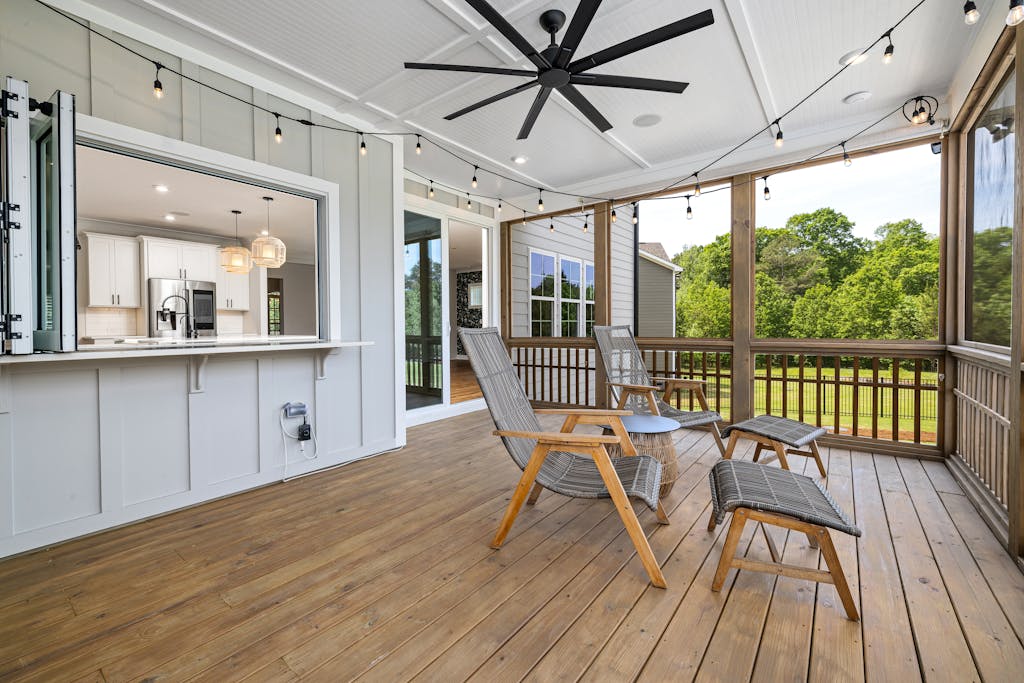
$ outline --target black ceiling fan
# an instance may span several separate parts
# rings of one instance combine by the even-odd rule
[[[405,63],[405,68],[432,70],[455,71],[528,77],[532,80],[478,102],[446,116],[445,120],[452,120],[477,109],[538,86],[540,89],[516,139],[526,139],[552,91],[557,90],[603,133],[613,127],[575,86],[590,85],[677,93],[682,93],[689,84],[684,82],[602,74],[588,74],[589,70],[625,56],[715,23],[713,15],[709,9],[622,42],[583,58],[573,60],[573,55],[601,4],[601,0],[581,0],[561,42],[556,44],[555,35],[565,23],[566,15],[559,10],[547,10],[540,15],[540,25],[551,35],[550,44],[539,52],[485,0],[465,0],[536,67],[536,71],[530,70],[430,63]]]

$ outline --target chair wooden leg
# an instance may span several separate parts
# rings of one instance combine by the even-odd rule
[[[752,459],[753,462],[758,462],[761,453],[764,447],[763,443],[757,442],[754,453]]]
[[[510,500],[509,505],[490,547],[496,549],[500,548],[525,500],[529,494],[539,470],[551,446],[538,444],[534,449],[530,459]]]
[[[713,423],[711,426],[712,435],[719,450],[721,455],[725,458],[726,447],[722,439],[720,429],[718,423]],[[729,451],[731,458],[732,451]]]
[[[733,517],[722,551],[719,564],[712,585],[712,591],[720,591],[723,585],[735,555],[747,518],[746,511],[741,508],[733,511]]]
[[[528,506],[529,505],[534,506],[544,488],[539,484],[535,484],[526,502]]]
[[[766,540],[772,561],[777,563],[781,561],[781,557],[776,544],[769,532],[766,524],[762,523],[758,523]]]
[[[731,459],[740,436],[739,431],[734,431],[730,434],[728,444],[722,454],[724,459]]]
[[[778,457],[781,468],[785,470],[790,470],[786,454],[786,446],[780,442],[772,440],[771,442]]]
[[[712,509],[709,520],[707,528],[708,532],[713,532],[717,525],[716,517],[714,509]]]
[[[670,524],[668,517],[660,500],[659,501],[656,510],[656,514],[659,524],[666,525]]]
[[[810,444],[810,449],[822,479],[827,477],[826,471],[822,462],[816,441],[812,441]]]
[[[851,621],[859,621],[859,615],[841,564],[829,533],[827,529],[821,528],[817,533],[822,555],[828,568],[837,592],[848,616]]]
[[[635,547],[643,565],[649,576],[652,584],[659,588],[665,588],[667,584],[661,570],[639,522],[607,453],[604,446],[592,449],[591,454],[629,535]]]

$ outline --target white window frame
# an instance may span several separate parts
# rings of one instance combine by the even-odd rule
[[[551,251],[530,247],[528,251],[527,278],[528,310],[530,337],[533,337],[533,304],[534,300],[552,302],[553,307],[552,316],[552,337],[563,337],[562,330],[562,261],[571,261],[580,265],[580,299],[565,299],[563,303],[574,303],[578,306],[577,325],[577,333],[572,337],[586,337],[586,305],[595,303],[594,299],[588,299],[586,295],[586,267],[595,267],[593,262],[578,257],[566,256]],[[533,254],[554,258],[555,281],[554,296],[552,297],[534,295],[532,284],[533,271],[532,271]]]

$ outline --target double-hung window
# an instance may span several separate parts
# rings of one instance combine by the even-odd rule
[[[530,250],[530,319],[532,336],[558,336],[567,337],[590,336],[593,330],[594,310],[594,265],[581,259]]]

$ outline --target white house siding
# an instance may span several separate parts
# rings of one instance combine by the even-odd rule
[[[340,261],[327,265],[341,274],[340,294],[330,302],[332,320],[340,320],[340,338],[370,340],[376,345],[362,349],[344,349],[325,358],[325,376],[319,379],[317,351],[211,355],[203,368],[203,390],[189,391],[193,361],[180,357],[16,363],[0,368],[0,513],[0,557],[278,480],[285,472],[278,416],[284,401],[303,401],[309,406],[318,442],[318,459],[308,462],[291,446],[287,474],[316,469],[393,448],[405,438],[396,413],[396,358],[402,356],[395,339],[395,223],[395,159],[402,151],[386,140],[367,136],[368,156],[359,156],[355,136],[289,125],[284,145],[271,142],[272,118],[163,72],[164,97],[157,101],[152,94],[153,67],[31,0],[5,0],[0,3],[0,72],[29,82],[33,96],[44,100],[57,88],[75,94],[78,112],[335,182],[340,188]],[[252,101],[289,115],[321,121],[318,115],[156,49],[119,37],[154,59]]]
[[[634,226],[628,216],[620,216],[618,220],[612,224],[611,253],[612,264],[611,269],[611,282],[612,298],[611,321],[612,325],[626,325],[633,326],[634,246]]]
[[[674,272],[669,269],[641,257],[639,264],[638,336],[653,337],[675,337],[675,295]]]

